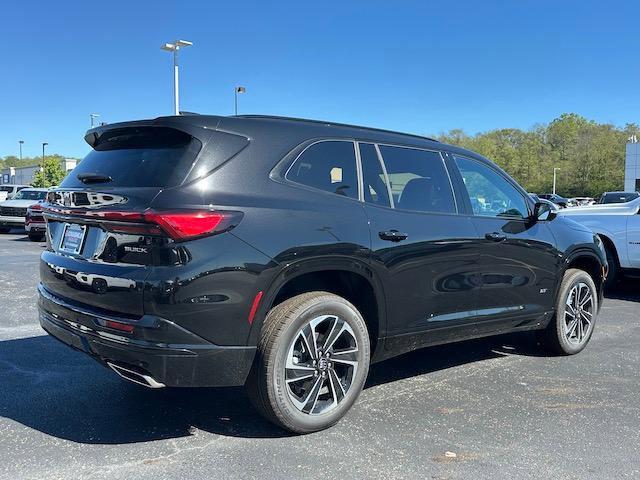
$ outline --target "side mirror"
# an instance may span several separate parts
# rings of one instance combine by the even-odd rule
[[[536,202],[534,208],[533,219],[536,221],[544,221],[551,220],[555,216],[555,212],[549,204],[545,202]]]

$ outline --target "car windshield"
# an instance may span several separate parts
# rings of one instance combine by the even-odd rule
[[[12,192],[14,187],[10,186],[0,186],[0,192]]]
[[[44,200],[47,192],[38,190],[29,190],[23,189],[16,194],[13,198],[13,200],[32,200],[37,201]]]

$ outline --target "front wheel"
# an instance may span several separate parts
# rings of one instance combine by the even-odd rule
[[[585,348],[592,336],[598,311],[598,293],[592,278],[587,272],[577,269],[568,269],[564,274],[556,303],[556,314],[542,334],[541,343],[551,351],[564,355],[576,354]]]
[[[309,433],[327,428],[340,420],[351,407],[362,390],[368,373],[370,354],[370,343],[366,324],[360,313],[351,303],[339,296],[325,292],[310,292],[293,297],[273,308],[266,317],[258,347],[256,361],[248,383],[250,398],[259,411],[270,421],[290,431],[297,433]]]

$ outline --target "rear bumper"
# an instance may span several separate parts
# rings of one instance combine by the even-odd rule
[[[39,285],[39,317],[41,325],[45,331],[63,343],[90,356],[104,365],[110,367],[126,379],[133,380],[146,376],[152,380],[145,386],[197,387],[238,386],[244,384],[252,365],[256,348],[244,346],[222,346],[211,344],[168,321],[157,317],[145,316],[135,320],[106,315],[102,312],[94,311],[55,296]],[[134,331],[130,334],[103,327],[108,320],[134,325]]]
[[[28,223],[25,223],[24,226],[25,230],[29,233],[30,232],[45,232],[46,230],[46,223],[42,222],[32,222]]]

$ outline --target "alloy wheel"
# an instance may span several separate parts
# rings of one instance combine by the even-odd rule
[[[285,378],[288,397],[297,409],[306,414],[317,415],[329,412],[337,407],[349,392],[357,371],[360,358],[359,346],[353,331],[347,322],[334,315],[324,315],[315,318],[302,327],[296,334],[288,350],[285,367]]]
[[[592,328],[594,311],[594,300],[592,292],[588,285],[583,282],[579,282],[570,289],[565,305],[564,331],[566,337],[569,342],[575,345],[581,345],[589,336]]]

